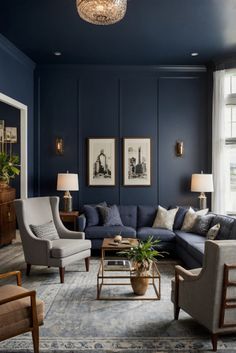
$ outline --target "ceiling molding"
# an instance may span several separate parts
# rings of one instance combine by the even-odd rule
[[[1,34],[0,35],[0,48],[10,55],[20,63],[33,70],[35,69],[36,64],[27,56],[20,50],[11,42],[5,37]]]
[[[50,69],[57,70],[65,69],[63,70],[78,69],[83,69],[94,71],[92,70],[111,71],[117,70],[122,71],[135,71],[158,72],[206,72],[208,68],[204,65],[173,65],[175,66],[169,65],[81,65],[61,64],[47,64],[43,65],[37,65],[37,69],[41,70],[42,69]]]

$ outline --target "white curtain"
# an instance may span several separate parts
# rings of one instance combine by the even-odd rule
[[[222,214],[226,214],[226,173],[225,138],[225,118],[224,114],[225,110],[225,70],[222,70],[214,72],[213,77],[213,103],[212,126],[212,170],[214,182],[214,191],[212,194],[212,208],[213,212]]]

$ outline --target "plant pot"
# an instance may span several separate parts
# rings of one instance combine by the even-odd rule
[[[5,189],[9,188],[9,184],[5,181],[0,180],[0,191],[1,189]]]
[[[145,294],[147,290],[149,283],[149,278],[144,277],[140,276],[134,276],[130,278],[131,284],[133,290],[136,295],[141,295],[141,296]]]

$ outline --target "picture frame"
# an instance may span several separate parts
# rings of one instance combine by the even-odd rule
[[[151,186],[151,138],[124,138],[123,141],[123,186]]]
[[[8,143],[17,143],[17,128],[15,127],[6,127],[5,130],[5,141]]]
[[[104,186],[102,187],[111,186],[115,186],[116,180],[116,167],[115,169],[116,163],[116,138],[87,138],[88,152],[88,156],[87,160],[88,166],[88,186]]]

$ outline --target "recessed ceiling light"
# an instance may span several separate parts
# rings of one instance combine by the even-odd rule
[[[195,52],[194,52],[190,54],[192,55],[190,56],[195,57],[199,55],[199,53]]]
[[[61,52],[57,51],[55,51],[54,54],[56,56],[61,56],[63,54]]]

